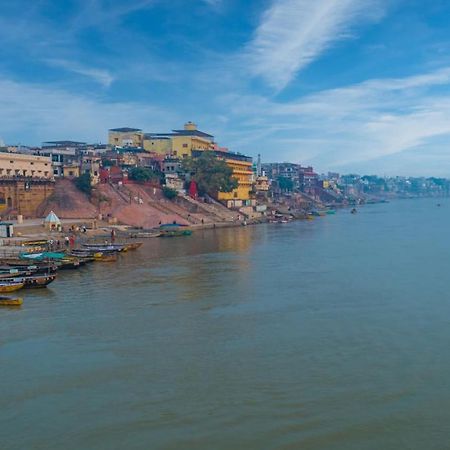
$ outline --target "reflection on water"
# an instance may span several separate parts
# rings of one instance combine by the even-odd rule
[[[437,208],[432,200],[368,206],[354,216],[345,211],[312,222],[203,231],[189,238],[149,239],[140,250],[123,255],[117,264],[97,264],[72,272],[63,272],[48,290],[24,291],[25,303],[21,309],[0,309],[0,366],[4,382],[0,384],[0,441],[5,449],[180,449],[280,448],[285,449],[443,449],[448,439],[450,358],[448,352],[450,305],[447,299],[450,245],[447,228],[450,217],[450,203]]]

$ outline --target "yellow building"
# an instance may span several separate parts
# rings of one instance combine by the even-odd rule
[[[168,155],[172,153],[172,141],[170,137],[166,136],[151,134],[145,134],[144,136],[143,147],[145,151],[152,152],[163,155]]]
[[[80,168],[78,164],[66,164],[62,167],[63,173],[63,177],[71,179],[76,178],[80,176]]]
[[[230,192],[219,192],[217,195],[217,199],[222,202],[225,203],[228,208],[236,208],[244,206],[251,206],[254,202],[252,194],[253,177],[252,162],[252,158],[241,154],[217,150],[213,151],[213,152],[218,159],[224,160],[233,171],[233,177],[237,179],[238,183],[238,187]],[[194,151],[192,156],[197,157],[201,155],[201,151]]]
[[[141,129],[124,127],[122,128],[118,128],[110,129],[108,133],[108,141],[109,145],[119,147],[143,147],[144,134]]]
[[[143,145],[145,150],[180,158],[191,157],[192,151],[199,150],[201,151],[214,149],[214,136],[199,130],[194,122],[187,122],[184,126],[184,130],[172,130],[172,133],[153,134],[151,133],[144,135],[144,140]]]
[[[52,163],[51,158],[47,157],[15,153],[0,153],[0,177],[4,177],[8,178],[13,177],[28,177],[49,179],[53,179]]]

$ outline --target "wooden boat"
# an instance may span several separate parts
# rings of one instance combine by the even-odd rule
[[[136,242],[132,243],[129,243],[125,244],[127,250],[135,250],[142,246],[143,243],[141,242]]]
[[[6,280],[1,281],[7,281],[11,283],[23,283],[23,288],[42,288],[46,287],[56,279],[56,275],[34,275],[30,276],[22,277],[17,277]]]
[[[12,298],[0,296],[0,306],[19,306],[23,304],[23,299],[18,297],[16,298]]]
[[[106,251],[116,251],[120,252],[122,251],[126,251],[126,246],[122,244],[83,244],[83,247],[99,252]]]
[[[186,225],[176,224],[164,224],[159,227],[160,233],[160,237],[169,237],[184,236],[188,236],[192,234],[192,230]]]
[[[94,257],[96,261],[105,262],[113,262],[117,261],[117,253],[106,252],[102,253],[103,252],[99,252],[95,254]]]
[[[64,270],[77,269],[83,264],[81,264],[79,259],[74,257],[65,257],[57,262],[56,264],[59,270]]]
[[[160,231],[141,231],[143,232],[139,232],[131,234],[131,237],[134,238],[151,238],[160,237],[161,234]]]
[[[43,262],[34,262],[32,263],[21,260],[13,259],[5,260],[1,260],[2,266],[0,266],[0,270],[4,273],[5,271],[16,270],[19,272],[29,272],[33,274],[43,273],[44,274],[52,273],[56,273],[58,267],[55,263]]]
[[[16,291],[23,288],[24,286],[24,282],[18,282],[13,281],[9,282],[1,282],[0,285],[0,293],[8,293]]]

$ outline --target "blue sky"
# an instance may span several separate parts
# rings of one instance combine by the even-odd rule
[[[163,132],[180,127],[187,119],[197,122],[200,128],[215,135],[221,145],[252,156],[261,153],[264,162],[289,161],[313,165],[320,171],[450,176],[450,2],[443,0],[42,0],[0,0],[0,137],[5,143],[38,145],[45,140],[70,139],[105,143],[108,127],[135,126],[150,132]]]

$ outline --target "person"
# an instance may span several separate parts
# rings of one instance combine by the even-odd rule
[[[113,228],[111,231],[111,242],[114,243],[115,241],[115,231]]]
[[[75,244],[75,239],[74,235],[71,235],[69,239],[69,244],[70,248],[74,248]]]
[[[70,244],[70,240],[68,236],[65,236],[64,240],[65,242],[65,247],[68,248],[69,248]]]
[[[203,225],[204,223],[204,219],[202,217],[201,222]]]

